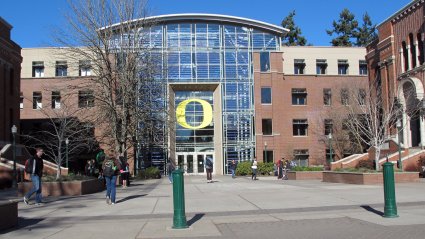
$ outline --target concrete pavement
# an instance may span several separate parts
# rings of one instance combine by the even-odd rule
[[[405,183],[396,185],[396,195],[398,206],[399,218],[390,219],[382,218],[384,197],[382,185],[358,185],[323,183],[319,181],[283,181],[270,177],[262,177],[257,182],[245,177],[233,178],[226,176],[215,176],[215,183],[209,184],[203,176],[185,176],[186,211],[190,229],[178,230],[171,229],[173,212],[172,203],[172,186],[167,179],[140,181],[134,182],[132,186],[126,189],[117,189],[117,205],[106,205],[104,192],[76,197],[45,198],[46,203],[42,206],[19,204],[20,227],[1,233],[0,238],[159,238],[275,238],[398,238],[402,236],[409,238],[422,238],[425,234],[425,180],[418,183]],[[13,196],[0,193],[3,198]]]

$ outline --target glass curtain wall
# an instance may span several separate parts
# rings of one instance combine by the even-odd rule
[[[181,22],[156,26],[145,30],[148,34],[145,44],[151,48],[163,69],[156,74],[155,79],[163,79],[170,84],[185,83],[216,83],[220,85],[220,91],[222,95],[222,105],[214,105],[214,107],[221,107],[222,113],[223,137],[222,141],[223,159],[224,173],[227,173],[228,162],[232,160],[241,161],[252,160],[255,153],[254,112],[254,94],[253,90],[254,82],[253,75],[252,52],[280,51],[280,38],[276,35],[245,26],[226,24],[219,24],[215,22],[209,22],[189,23]],[[157,141],[161,141],[163,148],[157,147],[158,151],[163,151],[155,162],[157,164],[165,162],[167,147],[167,126],[165,120],[158,121],[163,124],[161,130],[155,133]],[[140,90],[152,90],[157,93],[152,98],[158,101],[158,107],[167,107],[167,96],[163,86],[154,87],[150,86]],[[193,142],[193,147],[206,142],[200,142],[190,138],[190,134],[196,135],[196,132],[185,132],[178,136],[176,143],[184,143],[186,147],[177,147],[176,152],[187,150],[187,146]],[[176,102],[192,94],[212,100],[212,92],[208,96],[198,92],[176,92]]]

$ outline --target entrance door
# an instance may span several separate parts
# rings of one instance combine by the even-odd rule
[[[205,159],[208,158],[212,159],[214,163],[214,158],[212,153],[177,153],[177,162],[176,162],[179,167],[180,168],[184,170],[185,174],[192,175],[200,175],[205,174]],[[213,170],[213,174],[214,172],[216,170]]]

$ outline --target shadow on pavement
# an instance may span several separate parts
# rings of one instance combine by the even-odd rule
[[[187,221],[187,225],[190,226],[196,222],[197,221],[201,219],[205,214],[203,213],[197,213],[199,214],[195,214],[191,219]]]
[[[368,205],[361,205],[361,209],[362,208],[368,211],[376,214],[380,216],[383,216],[384,214],[384,213],[380,211],[375,209]]]
[[[4,233],[8,233],[17,230],[27,227],[29,227],[35,225],[40,222],[44,220],[45,219],[39,218],[30,218],[18,217],[18,224],[14,227],[0,231],[0,235]]]
[[[146,196],[148,194],[141,194],[139,195],[134,195],[128,196],[124,198],[117,201],[116,203],[120,203],[130,200],[137,198]]]

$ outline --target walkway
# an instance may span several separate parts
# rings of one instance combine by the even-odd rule
[[[215,183],[207,184],[204,177],[191,176],[185,178],[186,206],[187,218],[190,228],[183,230],[172,230],[172,185],[165,179],[134,182],[132,186],[126,189],[118,189],[117,205],[106,205],[104,193],[73,197],[45,198],[46,203],[42,206],[19,204],[20,227],[16,229],[4,232],[0,238],[121,238],[171,238],[175,237],[188,238],[353,238],[422,238],[425,234],[425,181],[418,183],[397,184],[396,188],[399,218],[385,219],[381,217],[383,210],[383,185],[355,185],[324,183],[317,181],[279,181],[274,178],[261,178],[256,182],[242,176],[236,179],[225,176],[215,177]]]

